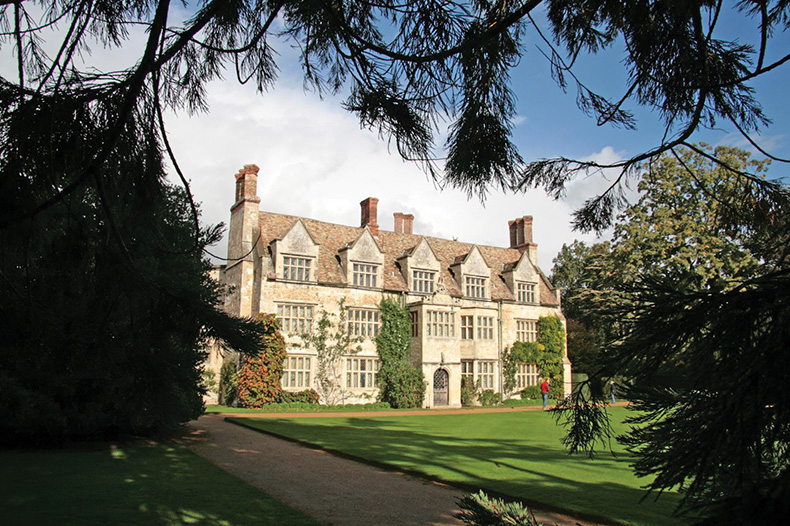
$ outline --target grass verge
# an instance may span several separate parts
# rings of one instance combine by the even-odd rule
[[[317,525],[316,521],[227,473],[182,446],[172,445],[113,447],[97,450],[15,451],[0,451],[0,505],[4,523],[17,526],[49,524],[70,525],[101,524],[124,525],[176,525],[191,524],[231,526],[252,524]]]
[[[582,456],[569,456],[560,442],[564,430],[555,424],[551,415],[543,412],[501,412],[468,414],[370,417],[358,416],[306,419],[271,418],[265,419],[238,419],[236,423],[377,464],[384,465],[436,479],[517,499],[534,506],[622,524],[647,525],[680,524],[684,523],[671,515],[679,500],[678,494],[666,493],[657,499],[652,496],[642,500],[646,493],[639,487],[646,482],[634,476],[629,465],[632,457],[617,444],[611,444],[615,455],[604,452],[592,459]],[[626,431],[621,422],[626,409],[618,407],[611,409],[615,431]]]

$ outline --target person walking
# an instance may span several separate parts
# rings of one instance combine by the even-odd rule
[[[616,403],[616,385],[613,379],[610,383],[610,389],[611,403],[614,404]]]
[[[545,378],[541,384],[540,383],[540,388],[543,400],[543,410],[545,410],[547,406],[548,397],[549,389],[549,383],[548,378]]]

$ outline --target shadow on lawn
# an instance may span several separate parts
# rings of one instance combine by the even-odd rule
[[[180,446],[133,446],[91,451],[0,451],[0,504],[6,524],[23,525],[57,524],[66,525],[103,524],[124,525],[147,524],[175,525],[186,524],[210,525],[273,524],[315,524],[310,519],[236,479]]]
[[[624,452],[613,456],[606,452],[592,460],[582,455],[570,457],[560,444],[561,428],[534,425],[534,418],[552,418],[547,413],[528,418],[519,415],[493,416],[481,415],[434,415],[430,424],[422,416],[390,418],[276,419],[236,422],[241,424],[373,463],[401,469],[458,485],[469,490],[483,489],[491,493],[513,498],[540,508],[571,512],[586,517],[635,524],[677,524],[679,519],[669,517],[680,499],[674,494],[666,494],[656,501],[651,495],[644,501],[645,491],[638,486],[644,482],[634,478],[629,465],[632,458]]]

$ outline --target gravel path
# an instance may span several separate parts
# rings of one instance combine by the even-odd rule
[[[190,448],[197,454],[287,504],[302,511],[328,525],[356,526],[387,525],[456,525],[463,524],[452,516],[458,511],[456,499],[464,494],[462,490],[405,474],[386,470],[336,456],[321,450],[306,447],[226,422],[223,415],[204,415],[189,424],[190,432],[185,438]],[[545,524],[593,526],[592,523],[557,514],[536,512],[536,516]]]

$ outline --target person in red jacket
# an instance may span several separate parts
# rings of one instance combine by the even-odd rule
[[[547,378],[543,380],[543,381],[540,385],[541,392],[543,400],[543,409],[545,410],[547,406],[548,395],[549,389],[549,382]]]

